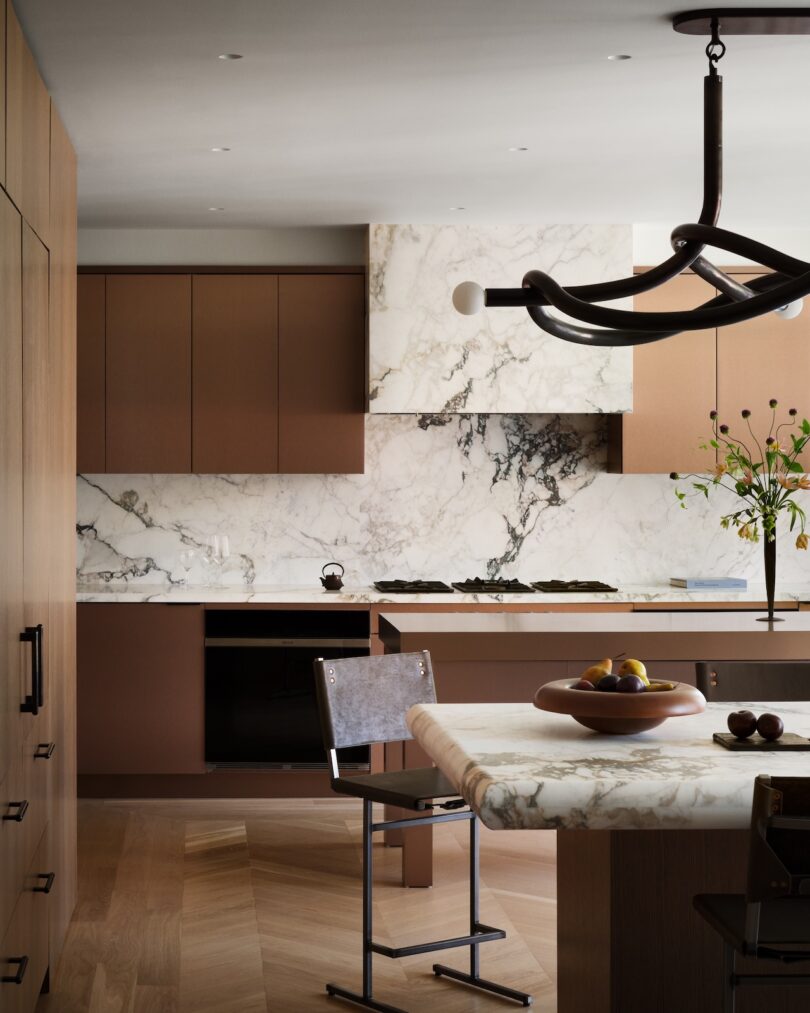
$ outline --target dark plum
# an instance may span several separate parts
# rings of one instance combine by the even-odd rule
[[[729,713],[727,721],[729,731],[739,739],[746,739],[752,735],[757,728],[757,718],[751,711],[745,710]]]
[[[777,715],[770,713],[764,713],[756,720],[756,729],[761,736],[768,741],[776,741],[781,737],[784,731],[784,725],[782,719]]]
[[[592,691],[596,688],[593,683],[586,679],[581,679],[576,682],[572,684],[570,688],[578,690],[587,691]]]
[[[629,674],[621,677],[616,687],[616,691],[624,693],[635,693],[644,692],[646,688],[642,679],[636,675]]]
[[[615,691],[621,679],[617,675],[609,674],[601,678],[597,684],[597,690],[605,692],[611,692]]]

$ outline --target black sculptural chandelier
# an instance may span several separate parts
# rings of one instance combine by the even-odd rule
[[[786,318],[794,317],[802,310],[801,298],[810,293],[810,264],[746,237],[717,227],[722,193],[722,79],[716,68],[726,49],[720,35],[810,34],[810,8],[738,8],[725,10],[701,10],[676,15],[673,20],[675,30],[686,34],[711,36],[706,49],[710,71],[704,79],[704,201],[697,223],[680,225],[671,232],[672,255],[661,264],[633,277],[603,283],[562,287],[547,274],[533,269],[524,276],[521,289],[483,289],[473,282],[463,282],[453,291],[453,304],[460,313],[471,314],[487,307],[526,307],[532,320],[545,332],[567,341],[592,346],[624,347],[657,341],[685,331],[720,327],[745,321],[772,311]],[[720,292],[696,309],[668,312],[645,312],[621,310],[593,304],[636,295],[661,285],[689,268]],[[707,246],[752,260],[773,272],[741,285],[701,255]],[[581,323],[571,324],[551,314],[550,306]]]

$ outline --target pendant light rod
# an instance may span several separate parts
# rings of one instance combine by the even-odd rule
[[[562,287],[543,271],[528,271],[520,288],[482,288],[471,281],[460,284],[452,295],[457,310],[468,315],[486,307],[525,307],[533,321],[547,333],[570,342],[595,346],[630,346],[659,340],[686,330],[697,330],[735,324],[774,311],[788,319],[801,310],[800,300],[810,292],[810,264],[786,255],[766,245],[717,227],[722,197],[722,78],[716,68],[726,49],[720,31],[732,34],[810,34],[810,8],[749,9],[693,11],[676,16],[672,24],[677,31],[711,36],[706,49],[710,69],[704,80],[703,121],[703,202],[697,222],[676,227],[670,235],[674,253],[662,263],[638,275],[609,282]],[[667,312],[642,312],[616,309],[596,304],[637,295],[661,285],[690,267],[721,293],[695,309]],[[742,285],[701,256],[707,246],[733,253],[761,264],[775,272]],[[547,306],[573,317],[577,323],[566,322],[551,314]]]

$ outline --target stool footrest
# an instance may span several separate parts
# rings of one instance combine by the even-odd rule
[[[397,1007],[376,1000],[369,996],[367,997],[333,984],[326,984],[326,991],[329,996],[343,999],[361,1007],[383,1013],[407,1013],[407,1011]]]
[[[506,938],[506,931],[481,924],[477,924],[475,934],[401,947],[391,947],[372,942],[369,944],[372,952],[392,958],[397,958],[452,948],[475,945],[490,941]]]
[[[528,994],[453,968],[438,964],[433,964],[433,971],[436,976],[444,976],[454,980],[518,1002],[525,1007],[532,1005],[533,997]]]

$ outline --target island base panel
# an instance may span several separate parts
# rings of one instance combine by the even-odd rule
[[[719,936],[693,910],[692,897],[701,892],[744,892],[748,849],[748,831],[650,830],[558,830],[558,1013],[715,1013],[722,1008],[722,948]],[[738,989],[735,1013],[797,1013],[808,1010],[810,989],[756,987]],[[762,962],[738,961],[739,973],[801,973],[800,968],[766,967]]]

